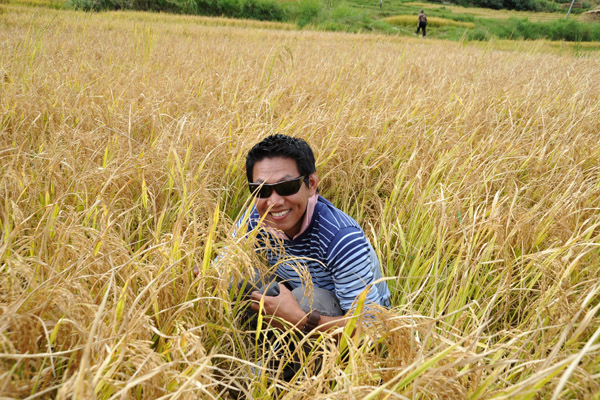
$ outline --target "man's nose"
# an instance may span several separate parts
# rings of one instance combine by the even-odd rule
[[[274,206],[282,204],[285,200],[283,196],[280,196],[274,189],[271,194],[267,199],[267,205],[270,206]]]

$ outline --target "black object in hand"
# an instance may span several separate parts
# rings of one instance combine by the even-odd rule
[[[270,281],[267,285],[262,287],[259,291],[259,293],[269,296],[277,296],[280,294],[280,290],[278,282],[274,281]]]
[[[246,297],[250,297],[250,295],[253,291],[257,291],[261,294],[264,294],[268,296],[278,296],[280,293],[279,284],[275,281],[271,281],[265,284],[263,281],[253,282],[245,281],[240,283],[239,289],[243,291],[243,295]]]

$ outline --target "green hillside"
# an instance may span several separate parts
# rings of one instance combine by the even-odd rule
[[[580,10],[571,14],[570,19],[566,20],[566,10],[537,12],[531,11],[500,10],[435,3],[415,2],[406,2],[395,0],[384,0],[381,5],[378,0],[355,0],[333,1],[312,18],[310,25],[315,29],[357,31],[372,31],[404,35],[414,35],[417,22],[416,16],[420,9],[424,9],[430,21],[427,36],[432,38],[456,40],[521,39],[530,40],[542,39],[576,41],[600,41],[600,24],[590,24],[579,21]],[[402,21],[395,25],[389,21]]]
[[[566,19],[567,10],[559,7],[558,3],[542,0],[500,0],[496,1],[528,2],[535,1],[555,11],[526,11],[472,7],[432,2],[420,2],[396,0],[169,0],[150,0],[146,1],[136,0],[4,0],[4,4],[17,4],[55,8],[74,8],[97,11],[114,9],[127,10],[157,11],[184,14],[190,14],[250,20],[277,21],[286,23],[286,29],[292,28],[324,31],[369,32],[408,36],[415,35],[418,10],[424,9],[429,19],[427,37],[457,41],[462,40],[488,41],[492,39],[547,40],[578,42],[600,42],[600,24],[581,21],[580,16],[584,9],[573,9],[570,18]],[[595,3],[583,2],[584,7],[589,7]]]

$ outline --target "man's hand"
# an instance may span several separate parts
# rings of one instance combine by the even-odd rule
[[[300,307],[296,299],[291,292],[285,285],[281,284],[279,285],[280,293],[278,296],[270,296],[262,295],[257,291],[251,292],[251,298],[253,301],[250,306],[255,312],[259,312],[260,308],[260,300],[264,298],[264,306],[263,311],[266,316],[275,316],[283,319],[294,325],[298,325],[304,318],[306,314]]]

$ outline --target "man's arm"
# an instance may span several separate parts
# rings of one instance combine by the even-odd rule
[[[374,265],[370,253],[370,247],[363,232],[355,228],[346,228],[338,234],[329,254],[327,263],[335,284],[335,294],[339,301],[342,309],[351,309],[356,298],[360,294],[370,285],[365,299],[367,304],[373,303],[378,304],[380,295],[376,285],[371,285],[375,282],[374,267],[379,268],[378,264]],[[284,285],[280,285],[280,296],[264,296],[264,315],[279,317],[302,329],[307,321],[307,313],[302,310],[295,297]],[[322,315],[319,321],[318,330],[323,331],[338,327],[345,327],[348,316],[334,317]],[[257,292],[253,292],[251,297],[255,302],[250,306],[254,311],[258,312],[260,308],[259,303],[263,296]],[[282,327],[275,323],[271,325]]]
[[[256,291],[251,294],[251,298],[255,301],[251,305],[252,310],[259,312],[260,308],[259,302],[264,298],[264,311],[266,315],[274,316],[285,320],[301,329],[303,328],[307,321],[308,315],[300,307],[296,299],[291,292],[285,285],[280,285],[280,294],[277,296],[264,296]],[[345,316],[335,317],[321,315],[317,329],[324,332],[339,327],[344,327],[347,321]]]
[[[355,300],[365,289],[369,287],[366,297],[366,304],[373,303],[380,304],[380,294],[378,288],[374,283],[378,277],[375,276],[375,269],[380,275],[378,262],[374,262],[371,256],[371,248],[363,232],[359,228],[349,227],[339,231],[332,243],[327,259],[327,264],[334,282],[336,295],[342,308],[346,310],[351,309]]]

